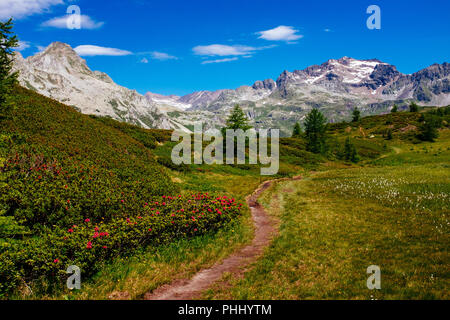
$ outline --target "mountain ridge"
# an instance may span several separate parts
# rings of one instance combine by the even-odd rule
[[[445,76],[448,76],[448,63],[445,62],[441,64],[435,63],[428,67],[411,74],[404,74],[398,71],[396,67],[375,58],[360,60],[345,56],[339,59],[330,59],[320,65],[312,65],[302,69],[296,69],[292,71],[284,70],[276,80],[270,79],[256,81],[252,86],[244,85],[234,89],[220,89],[212,91],[206,90],[197,91],[183,96],[168,96],[158,95],[162,98],[167,98],[174,102],[178,102],[187,104],[194,108],[207,104],[217,99],[223,94],[227,94],[241,90],[244,91],[248,88],[255,90],[265,89],[273,92],[275,89],[284,90],[285,83],[298,77],[305,75],[313,77],[312,79],[304,78],[306,84],[314,84],[317,80],[317,69],[327,68],[329,71],[327,80],[331,80],[336,76],[328,66],[338,64],[347,65],[352,64],[365,64],[370,67],[372,64],[372,69],[366,74],[361,74],[362,77],[354,79],[343,78],[344,83],[354,84],[355,87],[366,87],[370,89],[375,90],[379,87],[387,84],[397,76],[403,80],[410,78],[416,78],[418,74],[425,72],[431,68],[442,67],[446,68]],[[425,101],[430,99],[421,100],[420,95],[417,101]],[[157,95],[154,93],[148,92],[147,95]],[[387,90],[382,93],[388,95],[389,91]],[[363,83],[360,81],[367,77]],[[441,105],[448,105],[444,103]]]
[[[331,122],[345,120],[353,108],[357,107],[366,115],[388,112],[394,103],[404,108],[412,101],[425,105],[445,106],[450,104],[450,66],[447,62],[435,64],[411,74],[402,74],[395,66],[374,58],[362,60],[346,57],[338,59],[331,59],[319,65],[312,65],[300,70],[284,70],[276,80],[256,81],[253,86],[242,86],[236,89],[224,89],[213,91],[200,91],[181,97],[176,100],[191,104],[189,117],[183,114],[172,114],[178,122],[192,126],[191,118],[201,121],[210,118],[219,119],[218,127],[223,125],[227,114],[232,106],[238,102],[256,127],[282,128],[286,134],[290,131],[295,122],[303,120],[306,114],[313,108],[319,108]]]
[[[141,95],[136,91],[117,85],[106,73],[89,69],[87,63],[69,45],[59,42],[53,42],[42,52],[24,59],[20,53],[16,53],[14,69],[20,71],[19,81],[21,85],[74,107],[84,113],[110,117],[146,128],[181,129],[187,131],[198,121],[204,122],[206,128],[217,128],[223,126],[230,109],[236,104],[240,104],[255,127],[279,128],[287,134],[295,122],[302,122],[307,113],[313,108],[319,108],[332,123],[347,118],[350,110],[357,107],[366,115],[388,112],[394,103],[402,108],[412,101],[425,105],[445,106],[450,104],[450,64],[446,62],[440,64],[436,63],[412,74],[402,74],[395,66],[374,58],[361,60],[345,56],[338,59],[330,59],[321,64],[291,71],[285,70],[275,79],[258,80],[251,85],[244,85],[234,89],[206,90],[198,91],[182,96],[171,95],[166,96],[151,92]]]
[[[78,55],[69,45],[59,42],[54,42],[41,52],[24,59],[20,53],[15,54],[14,70],[19,71],[19,82],[23,86],[46,96],[62,102],[75,108],[83,113],[101,116],[108,116],[114,119],[135,124],[145,128],[154,128],[169,129],[174,127],[173,122],[159,109],[157,105],[150,102],[135,90],[131,90],[116,84],[106,73],[89,69],[85,60]]]

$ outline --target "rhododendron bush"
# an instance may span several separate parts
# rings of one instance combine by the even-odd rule
[[[65,271],[70,264],[80,266],[84,279],[98,270],[103,264],[122,256],[131,254],[136,249],[214,231],[237,216],[240,207],[231,199],[204,194],[191,196],[180,196],[179,185],[172,181],[163,167],[155,159],[152,148],[170,138],[170,130],[149,130],[107,119],[84,115],[67,106],[18,86],[11,97],[15,106],[7,117],[0,119],[0,298],[25,285],[37,285],[41,282],[47,286],[64,285],[67,278]]]
[[[103,219],[108,220],[114,217],[125,215],[129,212],[142,210],[138,204],[141,200],[166,192],[176,191],[167,177],[143,170],[135,163],[127,168],[124,164],[120,169],[114,168],[106,168],[87,160],[78,160],[71,157],[60,159],[53,152],[42,152],[34,149],[22,148],[5,161],[4,165],[0,169],[7,177],[6,184],[0,187],[0,200],[8,214],[14,215],[17,221],[37,231],[46,226],[58,225],[63,226],[69,223],[78,223],[86,218]]]
[[[175,239],[186,238],[214,231],[236,218],[242,206],[235,199],[224,196],[214,196],[206,194],[166,196],[159,197],[148,202],[141,201],[135,204],[141,206],[140,210],[130,210],[128,216],[113,217],[108,222],[103,219],[85,218],[83,221],[66,225],[64,228],[59,226],[47,227],[40,238],[31,238],[25,241],[2,248],[0,255],[0,293],[3,293],[25,281],[25,283],[39,279],[55,279],[63,284],[67,276],[64,272],[69,265],[76,265],[81,268],[84,277],[88,276],[99,270],[102,264],[122,255],[131,254],[134,250],[150,245],[157,245],[167,243]],[[126,200],[120,199],[118,204],[127,208]]]

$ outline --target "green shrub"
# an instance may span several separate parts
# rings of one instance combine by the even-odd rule
[[[423,141],[427,141],[434,142],[435,139],[438,138],[438,130],[441,126],[442,125],[442,121],[440,117],[436,115],[431,114],[427,114],[423,117],[423,121],[419,127],[419,131],[418,138]]]
[[[242,204],[238,204],[234,198],[219,197],[206,194],[164,196],[154,199],[150,202],[140,201],[137,205],[142,208],[139,213],[129,210],[130,215],[122,217],[115,217],[106,222],[103,218],[93,219],[86,219],[80,223],[74,223],[68,224],[64,227],[46,227],[39,238],[34,237],[19,243],[2,243],[0,250],[0,296],[8,294],[21,283],[39,283],[44,281],[48,283],[63,283],[67,276],[64,272],[69,265],[75,265],[81,268],[83,277],[88,277],[97,271],[103,264],[108,262],[120,255],[128,255],[137,249],[150,245],[154,246],[169,242],[179,238],[187,238],[215,231],[239,216]],[[123,206],[128,205],[123,201]]]
[[[12,101],[17,107],[10,111],[10,117],[0,120],[0,294],[4,294],[26,283],[37,283],[39,278],[51,285],[55,283],[54,278],[64,273],[58,261],[79,263],[87,274],[94,272],[114,255],[127,254],[136,248],[141,234],[124,229],[123,222],[126,218],[135,219],[139,216],[157,226],[153,235],[144,239],[142,245],[155,244],[177,236],[192,236],[192,230],[181,228],[182,218],[177,218],[174,225],[166,221],[168,212],[162,210],[164,218],[150,216],[143,204],[163,195],[178,193],[178,188],[167,175],[165,169],[157,163],[152,153],[152,148],[169,137],[171,132],[160,130],[147,130],[105,118],[98,118],[80,114],[72,108],[20,87],[15,87]],[[81,239],[87,240],[91,231],[84,222],[87,218],[111,234],[110,243],[111,251],[92,250],[88,252],[82,250]],[[205,232],[219,227],[229,218],[208,216],[195,224],[198,231]],[[80,225],[80,233],[71,238],[66,234],[69,226]],[[181,204],[174,200],[170,210]]]
[[[191,171],[191,167],[190,166],[183,163],[182,163],[178,165],[174,164],[172,160],[170,158],[166,157],[158,157],[157,160],[158,163],[170,169],[181,172],[189,172]]]

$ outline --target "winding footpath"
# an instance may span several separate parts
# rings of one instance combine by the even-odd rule
[[[203,269],[194,275],[191,279],[177,280],[169,284],[164,285],[144,295],[144,299],[149,300],[187,300],[196,299],[200,297],[202,293],[222,278],[223,274],[227,272],[237,276],[241,275],[245,272],[245,268],[255,261],[262,255],[264,250],[269,244],[278,231],[274,219],[272,219],[258,202],[258,197],[274,183],[290,180],[300,180],[302,176],[297,176],[293,178],[285,178],[267,181],[261,184],[251,195],[246,198],[246,202],[250,208],[255,231],[255,235],[251,243],[209,268]]]

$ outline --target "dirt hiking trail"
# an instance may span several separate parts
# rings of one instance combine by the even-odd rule
[[[246,198],[246,201],[251,210],[251,214],[254,226],[255,235],[251,243],[209,268],[203,269],[198,272],[190,279],[176,280],[169,284],[164,285],[144,295],[144,300],[188,300],[200,298],[201,294],[219,280],[221,279],[224,273],[231,273],[238,276],[245,272],[245,268],[258,259],[277,233],[276,222],[267,213],[258,202],[258,197],[274,183],[290,180],[300,180],[302,176],[298,176],[291,178],[285,178],[273,180],[269,180],[261,184],[251,195]]]

